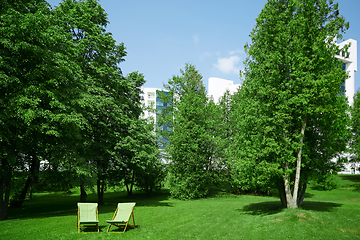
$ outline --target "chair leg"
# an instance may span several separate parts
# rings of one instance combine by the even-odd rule
[[[131,227],[136,228],[134,217],[133,211],[131,214],[132,216],[133,222],[133,226]],[[131,225],[130,224],[130,226],[131,226]]]
[[[128,225],[128,223],[125,224],[127,225],[125,225],[123,233],[125,233],[126,229]]]

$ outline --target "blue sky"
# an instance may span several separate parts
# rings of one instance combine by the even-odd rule
[[[124,42],[128,55],[120,66],[124,75],[134,71],[138,71],[144,74],[146,80],[145,87],[154,87],[161,88],[174,75],[180,75],[180,68],[184,68],[186,62],[194,64],[203,77],[204,84],[207,85],[208,77],[217,77],[232,80],[236,83],[240,83],[238,71],[243,68],[243,62],[246,57],[243,46],[250,41],[249,35],[255,24],[255,20],[268,0],[225,0],[221,1],[205,0],[184,0],[180,1],[164,0],[100,0],[100,3],[107,13],[110,23],[107,27],[107,31],[112,33],[114,38],[118,42]],[[344,36],[344,40],[352,38],[360,42],[360,0],[338,0],[340,12],[350,24],[350,28]],[[360,75],[355,73],[355,91],[360,87]],[[47,0],[53,6],[59,5],[60,0]]]

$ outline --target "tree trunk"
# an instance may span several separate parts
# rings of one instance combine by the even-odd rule
[[[32,195],[33,191],[33,184],[31,184],[29,188],[29,199],[32,200],[33,198],[33,193]]]
[[[127,195],[130,196],[131,195],[129,187],[126,181],[125,180],[125,184],[127,191]]]
[[[101,180],[99,178],[97,181],[97,188],[98,202],[100,204],[102,204],[103,198],[102,200],[101,191],[101,186],[100,188],[101,184]]]
[[[85,190],[85,188],[83,184],[80,184],[80,202],[86,202],[87,194]]]
[[[301,206],[305,197],[305,193],[307,186],[307,185],[305,182],[301,187],[301,189],[299,191],[299,195],[297,201],[298,206]]]
[[[25,199],[27,192],[31,184],[32,180],[32,176],[28,176],[27,180],[26,181],[22,191],[21,192],[19,196],[18,201],[15,207],[21,207],[22,204]]]
[[[98,179],[97,182],[97,188],[98,198],[98,202],[99,204],[103,204],[104,202],[104,180]]]
[[[306,125],[307,120],[305,117],[301,130],[300,145],[301,145],[298,153],[297,160],[296,169],[296,173],[294,185],[293,194],[291,194],[290,179],[289,175],[286,172],[284,179],[285,191],[287,203],[287,208],[294,208],[292,209],[298,208],[298,194],[300,179],[301,165],[302,147],[303,141]],[[285,169],[288,170],[288,164],[286,164]]]
[[[36,154],[33,154],[31,162],[30,171],[30,172],[24,187],[20,194],[20,195],[16,204],[15,203],[15,207],[21,207],[24,201],[29,188],[37,179],[40,165],[37,157]]]
[[[285,174],[284,182],[285,192],[286,198],[287,208],[297,208],[296,201],[295,201],[291,192],[290,181],[290,176],[289,178],[288,174]],[[288,170],[288,166],[287,163],[285,169]]]
[[[11,170],[6,177],[1,177],[0,180],[0,218],[3,220],[7,220],[8,218],[8,208],[10,196],[11,181],[11,177],[12,173]]]
[[[135,176],[135,172],[133,171],[132,170],[132,175],[130,183],[127,180],[126,175],[125,173],[124,180],[127,191],[127,195],[130,196],[132,195],[133,188]]]
[[[282,205],[285,209],[287,207],[287,203],[286,198],[285,189],[281,181],[279,181],[278,186],[279,195],[281,202]]]
[[[132,174],[132,176],[130,188],[131,193],[132,195],[133,189],[135,176],[135,172],[133,169]]]

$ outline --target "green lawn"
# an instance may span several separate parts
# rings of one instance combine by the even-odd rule
[[[307,196],[301,209],[291,210],[281,208],[279,199],[274,197],[222,194],[216,197],[189,201],[172,200],[165,191],[148,198],[138,192],[132,197],[128,197],[123,193],[116,192],[106,193],[105,198],[106,204],[99,206],[100,233],[78,234],[76,226],[76,204],[79,198],[78,193],[71,194],[59,193],[40,193],[34,194],[34,200],[26,202],[22,209],[10,209],[10,220],[0,221],[0,239],[126,239],[284,239],[360,239],[360,175],[339,175],[339,188],[331,191],[319,191],[313,190],[309,187]],[[137,228],[128,230],[123,234],[114,234],[106,233],[107,227],[106,220],[111,219],[118,202],[133,202],[134,200],[137,204],[134,211]],[[96,194],[90,194],[87,202],[96,202]]]

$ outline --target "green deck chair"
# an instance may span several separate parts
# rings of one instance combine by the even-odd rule
[[[106,222],[110,224],[107,230],[108,233],[112,225],[119,227],[124,227],[124,231],[122,232],[112,232],[115,233],[124,233],[126,230],[128,226],[135,228],[135,223],[133,211],[134,208],[136,203],[118,203],[118,205],[113,217],[112,220],[107,220]],[[132,216],[133,221],[133,225],[129,224],[130,219]]]
[[[78,206],[77,217],[77,224],[79,234],[80,232],[80,228],[83,227],[97,227],[97,232],[99,232],[98,209],[98,203],[78,203],[77,206]]]

